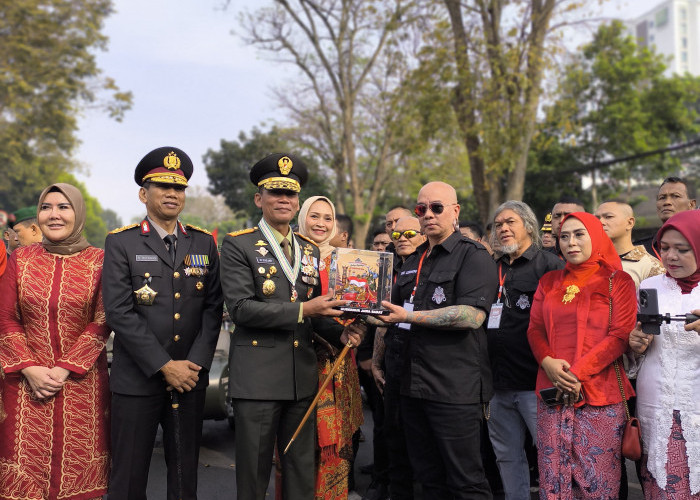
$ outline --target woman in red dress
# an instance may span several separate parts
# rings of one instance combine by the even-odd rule
[[[565,269],[549,272],[541,278],[532,304],[528,338],[534,355],[540,365],[536,386],[537,391],[554,386],[557,400],[547,407],[540,397],[537,419],[537,442],[540,477],[540,499],[616,499],[620,485],[622,427],[625,422],[625,412],[614,364],[626,350],[630,331],[635,326],[637,312],[635,286],[631,277],[622,270],[620,258],[598,219],[589,213],[577,212],[567,216],[560,227],[559,242],[562,253],[567,262]],[[627,399],[634,394],[623,368],[619,368]]]
[[[82,235],[86,213],[85,204],[79,190],[71,185],[59,183],[48,187],[40,194],[37,219],[44,236],[43,242],[17,249],[12,255],[0,284],[0,364],[4,372],[3,410],[0,416],[0,499],[70,499],[79,500],[99,498],[106,493],[109,470],[109,392],[105,345],[109,333],[101,300],[101,280],[103,251],[89,245]]]
[[[362,405],[358,373],[354,360],[348,354],[322,394],[317,407],[317,428],[319,451],[315,499],[320,500],[341,500],[348,498],[348,478],[353,457],[352,436],[360,427],[363,422]],[[332,248],[330,241],[336,233],[335,210],[331,201],[324,197],[314,196],[304,201],[299,216],[299,233],[316,243],[320,250],[319,272],[324,294],[328,293],[328,274]],[[319,375],[319,386],[323,383],[338,353],[351,338],[356,347],[361,339],[358,327],[329,318],[315,321],[323,327],[316,328]]]

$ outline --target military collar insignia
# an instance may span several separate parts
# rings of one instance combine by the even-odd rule
[[[187,235],[187,232],[184,225],[178,219],[178,226],[180,230],[183,234],[183,235]],[[179,163],[179,160],[178,161]]]
[[[150,226],[149,222],[145,219],[141,222],[141,233],[142,235],[151,233],[150,232]]]

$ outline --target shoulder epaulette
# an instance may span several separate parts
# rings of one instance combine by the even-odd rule
[[[249,228],[231,232],[227,234],[233,237],[251,233],[257,230],[259,228],[255,227],[253,228]]]
[[[130,229],[140,226],[140,224],[139,223],[136,223],[132,224],[115,229],[109,232],[109,234],[114,234]]]
[[[319,246],[314,242],[314,241],[307,237],[303,235],[298,232],[295,232],[296,235],[306,241],[307,241],[317,247]]]
[[[186,227],[189,228],[199,231],[211,236],[212,234],[211,232],[207,230],[202,228],[188,223],[187,225],[186,223]]]

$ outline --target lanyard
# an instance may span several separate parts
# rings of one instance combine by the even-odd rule
[[[414,298],[418,284],[419,284],[421,269],[422,269],[423,261],[427,253],[428,249],[426,249],[423,253],[420,259],[417,271],[416,278],[416,283],[412,291],[409,302],[412,304],[414,300]]]
[[[499,287],[497,299],[497,303],[500,303],[501,295],[502,297],[502,292],[504,287],[505,279],[505,274],[502,275],[502,263],[499,263]]]

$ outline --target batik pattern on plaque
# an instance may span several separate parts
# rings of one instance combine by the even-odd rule
[[[0,287],[0,361],[5,373],[2,398],[5,418],[0,424],[0,499],[63,499],[84,500],[100,497],[106,493],[109,470],[109,394],[105,346],[109,331],[106,325],[101,295],[102,250],[90,247],[73,256],[63,258],[45,251],[40,243],[15,250]],[[29,366],[58,366],[70,370],[71,374],[62,389],[53,397],[43,400],[32,398],[31,387],[20,371]]]

